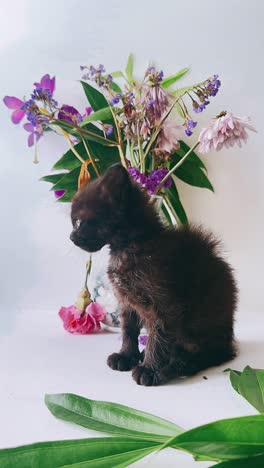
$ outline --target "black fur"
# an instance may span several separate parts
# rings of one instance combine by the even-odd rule
[[[160,385],[175,377],[192,375],[208,367],[218,365],[233,358],[236,354],[233,333],[234,314],[237,301],[237,290],[231,267],[221,256],[218,241],[210,234],[199,227],[187,226],[176,228],[164,228],[148,196],[136,183],[131,180],[126,170],[120,164],[110,168],[104,176],[87,185],[75,196],[72,206],[72,219],[74,228],[71,237],[74,243],[86,251],[97,251],[106,244],[110,245],[110,254],[109,276],[122,310],[123,343],[120,352],[109,356],[108,365],[113,369],[124,371],[132,369],[132,375],[137,383],[143,385]],[[140,355],[138,348],[138,335],[143,324],[147,328],[149,336],[144,355]]]

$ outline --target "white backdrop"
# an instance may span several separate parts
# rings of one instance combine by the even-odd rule
[[[209,155],[204,158],[216,193],[180,184],[181,197],[191,219],[207,226],[223,238],[227,255],[236,269],[241,292],[240,313],[251,313],[251,306],[262,311],[263,267],[263,179],[264,167],[262,131],[263,123],[263,2],[256,0],[224,0],[215,3],[210,0],[195,1],[165,0],[161,2],[150,0],[129,2],[120,0],[94,2],[90,1],[48,0],[37,5],[33,0],[1,0],[0,5],[0,94],[22,97],[31,91],[32,83],[46,73],[57,76],[56,98],[61,102],[72,104],[81,109],[86,105],[78,81],[80,77],[79,65],[104,63],[109,71],[124,68],[129,51],[135,53],[137,74],[142,73],[149,59],[154,59],[167,75],[185,66],[191,66],[193,72],[182,81],[182,85],[201,80],[213,73],[219,73],[224,85],[201,119],[212,117],[222,110],[230,109],[237,115],[250,115],[259,133],[251,135],[246,147]],[[53,309],[72,303],[83,279],[84,254],[72,246],[68,238],[70,230],[69,207],[55,203],[48,184],[37,182],[40,176],[46,174],[57,157],[66,147],[61,138],[51,135],[39,143],[39,166],[32,165],[33,153],[26,146],[26,135],[22,128],[15,127],[10,121],[8,110],[1,104],[1,159],[0,172],[1,202],[1,285],[0,297],[2,318],[11,325],[15,314],[22,308]]]

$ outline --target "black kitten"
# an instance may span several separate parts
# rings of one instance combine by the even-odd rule
[[[164,227],[150,201],[149,197],[129,176],[126,170],[120,165],[110,167],[104,176],[87,185],[75,196],[72,206],[72,220],[74,228],[71,237],[73,242],[86,251],[97,251],[106,244],[110,244],[110,263],[108,273],[116,295],[120,303],[123,335],[123,342],[120,352],[109,355],[108,364],[112,369],[123,371],[133,369],[132,374],[137,383],[143,385],[160,385],[175,377],[192,375],[208,367],[219,365],[235,357],[235,349],[233,333],[234,313],[237,301],[237,290],[231,267],[223,259],[219,253],[218,242],[211,234],[204,232],[201,228],[186,226],[175,228]],[[149,336],[144,356],[140,354],[138,347],[138,336],[143,325],[147,328]]]

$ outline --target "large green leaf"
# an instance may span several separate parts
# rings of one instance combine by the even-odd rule
[[[65,174],[66,173],[62,173],[58,174],[53,174],[44,176],[39,179],[41,181],[50,182],[48,183],[56,184]]]
[[[207,176],[203,170],[197,164],[190,160],[186,159],[182,165],[177,169],[176,169],[174,173],[176,177],[177,177],[186,183],[193,186],[204,188],[214,191],[213,187]],[[183,158],[178,154],[174,153],[171,159],[170,169]]]
[[[225,460],[253,456],[259,454],[264,454],[264,415],[256,415],[222,420],[201,426],[183,433],[171,440],[169,445],[174,447],[191,453],[196,456],[210,457],[208,459]]]
[[[97,111],[104,108],[109,107],[109,104],[106,99],[104,95],[95,88],[86,82],[82,81],[81,82],[82,86],[84,90],[86,96],[88,100],[90,105],[94,111]]]
[[[161,85],[163,88],[167,88],[171,86],[180,79],[188,73],[190,69],[187,67],[186,67],[177,72],[177,73],[166,78],[162,81]]]
[[[133,54],[130,54],[128,58],[127,64],[125,70],[128,80],[131,81],[133,80],[133,76],[134,60]]]
[[[120,467],[125,467],[155,450],[160,446],[156,442],[123,437],[104,437],[102,438],[96,438],[46,442],[11,448],[0,450],[0,464],[1,468],[55,468],[68,466],[77,467],[86,467],[97,468],[106,467],[113,468]]]
[[[174,179],[172,179],[173,182],[171,187],[167,190],[169,200],[178,218],[178,221],[182,224],[187,224],[188,222],[188,218],[186,214],[185,210],[181,202],[176,186]]]
[[[146,413],[118,404],[87,399],[73,394],[56,394],[54,395],[46,395],[45,402],[47,406],[54,416],[64,420],[69,421],[87,428],[106,433],[117,435],[138,437],[141,439],[147,439],[159,442],[165,441],[172,436],[181,433],[182,429],[170,422]]]
[[[259,455],[252,457],[240,459],[231,460],[226,462],[222,462],[216,465],[214,465],[214,467],[225,468],[263,468],[264,466],[264,455],[262,454],[263,455]]]
[[[111,110],[108,105],[108,107],[100,109],[100,110],[93,112],[87,117],[83,119],[83,121],[80,126],[82,127],[84,125],[89,122],[96,121],[102,121],[100,122],[108,121],[112,119],[112,114]]]
[[[193,150],[188,156],[188,161],[190,161],[207,171],[207,169],[204,163],[203,162]],[[183,141],[181,141],[183,140],[179,141],[180,145],[180,147],[176,152],[179,156],[183,157],[191,148]]]
[[[105,170],[111,165],[120,161],[119,155],[118,151],[116,147],[103,147],[102,145],[95,142],[88,141],[86,142],[89,151],[96,163],[101,173]],[[68,150],[55,164],[51,170],[59,170],[66,169],[70,170],[81,166],[81,162],[75,155],[72,150]],[[76,151],[81,155],[84,160],[89,159],[82,141],[75,146]]]
[[[230,369],[230,378],[233,388],[261,413],[264,413],[264,369],[252,369],[249,365],[241,372]]]
[[[71,149],[69,149],[54,165],[51,170],[71,170],[81,166],[81,161],[79,160]],[[74,146],[75,149],[81,157],[85,160],[89,159],[88,158],[85,148],[82,142],[80,142],[75,145]]]

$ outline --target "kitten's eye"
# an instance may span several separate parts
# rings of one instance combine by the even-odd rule
[[[76,219],[74,223],[75,230],[76,229],[78,229],[79,228],[81,224],[81,220],[80,219]]]

